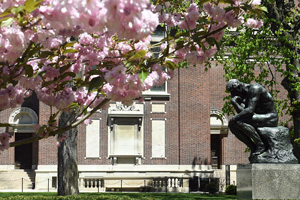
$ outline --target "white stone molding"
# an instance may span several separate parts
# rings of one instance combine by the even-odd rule
[[[38,124],[38,117],[36,113],[31,109],[27,107],[18,107],[20,108],[16,108],[9,116],[8,123],[13,126],[8,130],[11,132],[34,132],[34,128],[33,130],[34,125]]]
[[[125,115],[130,116],[143,116],[144,114],[144,104],[142,103],[134,103],[130,106],[123,105],[121,102],[118,102],[110,104],[108,111],[109,116],[114,116],[125,117]]]
[[[226,116],[224,115],[223,115],[222,111],[215,109],[211,109],[210,112],[210,124],[211,134],[227,134],[228,132],[228,121]]]

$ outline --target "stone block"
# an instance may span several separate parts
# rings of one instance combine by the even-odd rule
[[[258,163],[285,163],[294,164],[298,163],[298,159],[294,156],[293,151],[293,147],[290,140],[291,140],[289,134],[289,129],[285,127],[281,126],[277,126],[279,127],[263,127],[257,128],[258,131],[260,135],[265,141],[267,145],[267,151],[259,155],[255,158],[254,157],[253,162]]]
[[[247,165],[238,165],[237,170],[237,198],[240,199],[300,199],[300,192],[299,188],[300,184],[300,165],[296,164],[249,164]]]

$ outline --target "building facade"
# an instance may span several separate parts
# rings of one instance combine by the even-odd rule
[[[246,147],[228,130],[228,117],[221,115],[226,82],[223,76],[222,66],[213,66],[207,72],[201,67],[190,67],[186,69],[178,69],[171,81],[144,93],[144,103],[135,102],[132,106],[125,106],[118,102],[110,102],[108,108],[100,110],[92,116],[92,124],[79,126],[78,145],[78,162],[80,191],[113,191],[126,190],[184,192],[204,190],[205,184],[217,180],[220,190],[224,190],[227,184],[235,184],[235,173],[236,165],[240,163],[248,163],[249,153],[245,152]],[[56,138],[52,137],[34,143],[20,146],[1,152],[0,157],[0,189],[20,189],[22,180],[23,188],[33,188],[37,190],[55,190],[57,183],[57,155]],[[32,96],[24,102],[20,108],[6,110],[0,113],[1,123],[9,123],[14,126],[8,130],[13,136],[14,141],[35,135],[33,126],[38,123],[45,123],[52,110],[49,107],[38,101],[36,97]]]

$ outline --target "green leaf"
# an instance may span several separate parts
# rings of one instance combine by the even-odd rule
[[[42,89],[44,87],[46,87],[54,83],[56,81],[54,80],[46,82],[45,81],[42,85]]]
[[[32,77],[33,75],[33,69],[31,65],[27,65],[23,66],[25,70],[25,74],[26,73],[28,77]]]
[[[170,69],[174,70],[176,67],[175,63],[169,60],[167,60],[166,63],[169,69]]]
[[[143,70],[139,72],[139,77],[142,82],[144,82],[147,77],[149,73],[147,70]]]
[[[76,42],[74,41],[72,41],[67,43],[63,46],[68,47],[73,47]]]
[[[60,74],[64,73],[66,70],[70,68],[70,65],[66,65],[62,67],[60,67],[59,71],[60,69]]]
[[[211,38],[206,38],[206,41],[212,46],[218,42],[214,39],[216,38],[209,37]]]
[[[80,52],[78,50],[74,49],[67,49],[63,51],[64,55],[66,53],[75,53]]]
[[[77,103],[73,103],[70,105],[69,106],[70,109],[75,109],[79,108],[79,104]]]
[[[268,11],[267,7],[259,5],[256,5],[257,8],[265,12],[269,12]]]
[[[35,10],[40,6],[43,1],[44,0],[26,0],[25,5],[24,3],[25,9],[26,11],[30,13]]]
[[[210,0],[200,0],[199,3],[199,4],[203,4],[209,2],[210,2]]]
[[[220,0],[219,3],[227,3],[234,4],[233,0]]]
[[[24,6],[18,6],[20,7],[15,7],[11,9],[11,12],[15,15],[16,15],[20,12],[24,10]]]
[[[132,61],[138,59],[144,58],[147,52],[145,50],[142,50],[138,51],[132,56],[128,59],[128,61]]]
[[[0,14],[0,17],[3,17],[11,14],[12,12],[11,11],[13,7],[10,7],[5,10],[5,11]]]
[[[8,27],[13,23],[14,19],[10,17],[9,18],[3,21],[2,20],[1,27],[7,26],[5,27]]]
[[[188,37],[190,34],[190,33],[186,31],[187,32],[178,32],[175,34],[175,38],[181,37],[184,36]]]
[[[92,91],[93,89],[97,89],[103,85],[104,83],[104,82],[103,78],[99,76],[100,77],[96,77],[91,80],[89,84],[89,88],[88,91]]]
[[[90,76],[91,75],[101,75],[102,73],[100,70],[94,69],[92,70],[91,70],[88,72]]]
[[[60,78],[61,80],[67,77],[72,77],[73,78],[77,75],[75,73],[71,72],[67,72],[63,74],[62,74]]]
[[[54,54],[54,52],[52,51],[45,51],[41,52],[41,53],[39,57],[41,58],[45,58],[49,56],[53,56]]]
[[[34,47],[30,49],[31,50],[27,53],[26,57],[28,61],[29,58],[32,58],[34,55],[35,54],[39,52],[41,48],[39,45],[35,46],[34,45],[33,43],[32,46],[34,46]]]

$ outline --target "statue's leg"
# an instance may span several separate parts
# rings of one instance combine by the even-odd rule
[[[255,114],[253,115],[251,124],[256,127],[276,127],[278,124],[278,114],[276,113],[269,113],[267,114]]]
[[[263,153],[265,150],[265,146],[261,139],[260,135],[258,133],[252,125],[239,121],[235,123],[239,126],[241,131],[246,135],[253,140],[256,146],[256,147],[255,151],[252,151],[254,155],[257,155]]]
[[[245,134],[244,133],[242,129],[239,124],[236,123],[238,122],[235,122],[229,121],[229,127],[232,133],[241,141],[247,146],[250,148],[251,152],[255,152],[256,148],[256,146],[254,142]]]

